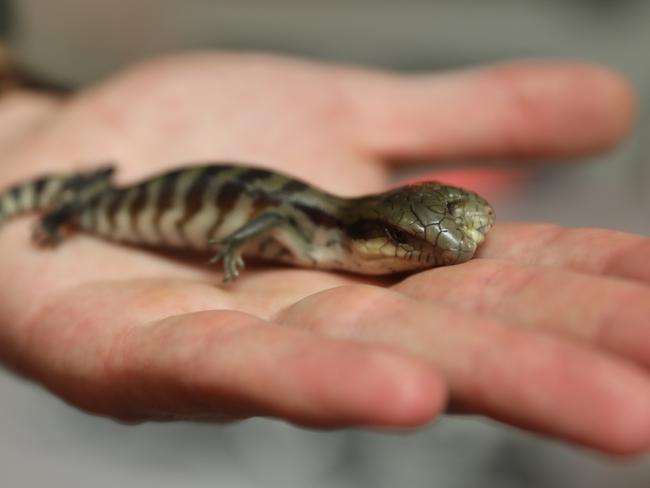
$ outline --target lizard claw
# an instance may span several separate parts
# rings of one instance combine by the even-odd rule
[[[224,246],[223,249],[218,252],[210,259],[210,263],[213,264],[223,260],[224,270],[224,274],[223,281],[225,282],[232,281],[237,278],[245,267],[245,263],[241,255],[241,251],[238,246],[236,246],[230,243],[218,242],[211,242],[211,244],[220,244]]]

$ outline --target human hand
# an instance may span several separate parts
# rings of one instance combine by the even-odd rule
[[[449,398],[452,408],[491,416],[502,421],[612,452],[636,452],[650,446],[650,345],[646,339],[650,270],[642,256],[648,239],[601,230],[574,230],[528,224],[497,224],[476,259],[463,265],[420,272],[401,281],[274,266],[252,267],[234,283],[221,287],[219,271],[198,260],[113,244],[78,234],[55,250],[38,250],[29,244],[30,219],[18,219],[0,230],[0,279],[7,284],[0,295],[0,354],[4,361],[82,409],[124,420],[274,416],[308,426],[416,426],[443,412]],[[205,54],[148,62],[66,101],[22,93],[0,102],[0,145],[5,163],[1,183],[5,185],[49,171],[67,171],[117,160],[122,181],[147,176],[182,162],[225,161],[265,164],[342,194],[356,194],[385,189],[393,162],[470,157],[569,155],[605,148],[619,140],[629,126],[634,103],[624,82],[605,70],[581,65],[537,64],[505,65],[455,73],[409,77],[272,57]]]

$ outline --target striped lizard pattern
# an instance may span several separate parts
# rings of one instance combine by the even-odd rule
[[[107,166],[88,172],[44,176],[10,188],[0,194],[0,222],[20,213],[31,211],[44,212],[34,230],[33,241],[42,246],[53,246],[61,240],[65,228],[76,228],[108,239],[130,243],[214,251],[212,262],[223,261],[225,281],[237,278],[244,267],[244,256],[308,267],[343,270],[364,274],[386,274],[464,262],[471,259],[494,221],[494,211],[484,199],[469,191],[435,182],[427,182],[405,186],[382,193],[354,198],[335,196],[296,179],[266,169],[231,165],[204,165],[176,169],[130,186],[119,187],[110,182],[115,168]]]

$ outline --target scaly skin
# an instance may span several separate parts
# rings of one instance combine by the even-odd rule
[[[178,169],[133,185],[117,188],[111,185],[112,168],[108,167],[85,173],[41,177],[26,183],[15,185],[0,195],[0,220],[5,220],[22,212],[39,210],[47,212],[34,230],[34,239],[39,245],[50,246],[58,243],[64,226],[75,226],[109,239],[156,246],[210,250],[215,247],[219,249],[210,262],[224,261],[224,280],[229,281],[237,278],[244,267],[244,255],[322,269],[335,269],[365,274],[379,275],[461,263],[470,260],[494,222],[494,211],[485,200],[472,192],[435,182],[406,186],[375,195],[356,198],[337,197],[298,180],[268,170],[230,165],[204,165]]]

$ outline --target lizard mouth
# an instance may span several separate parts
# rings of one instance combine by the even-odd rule
[[[462,216],[457,221],[464,235],[473,241],[477,245],[483,242],[488,231],[493,227],[495,220],[495,213],[491,206],[486,203],[479,205],[478,202],[469,201],[463,207]]]

